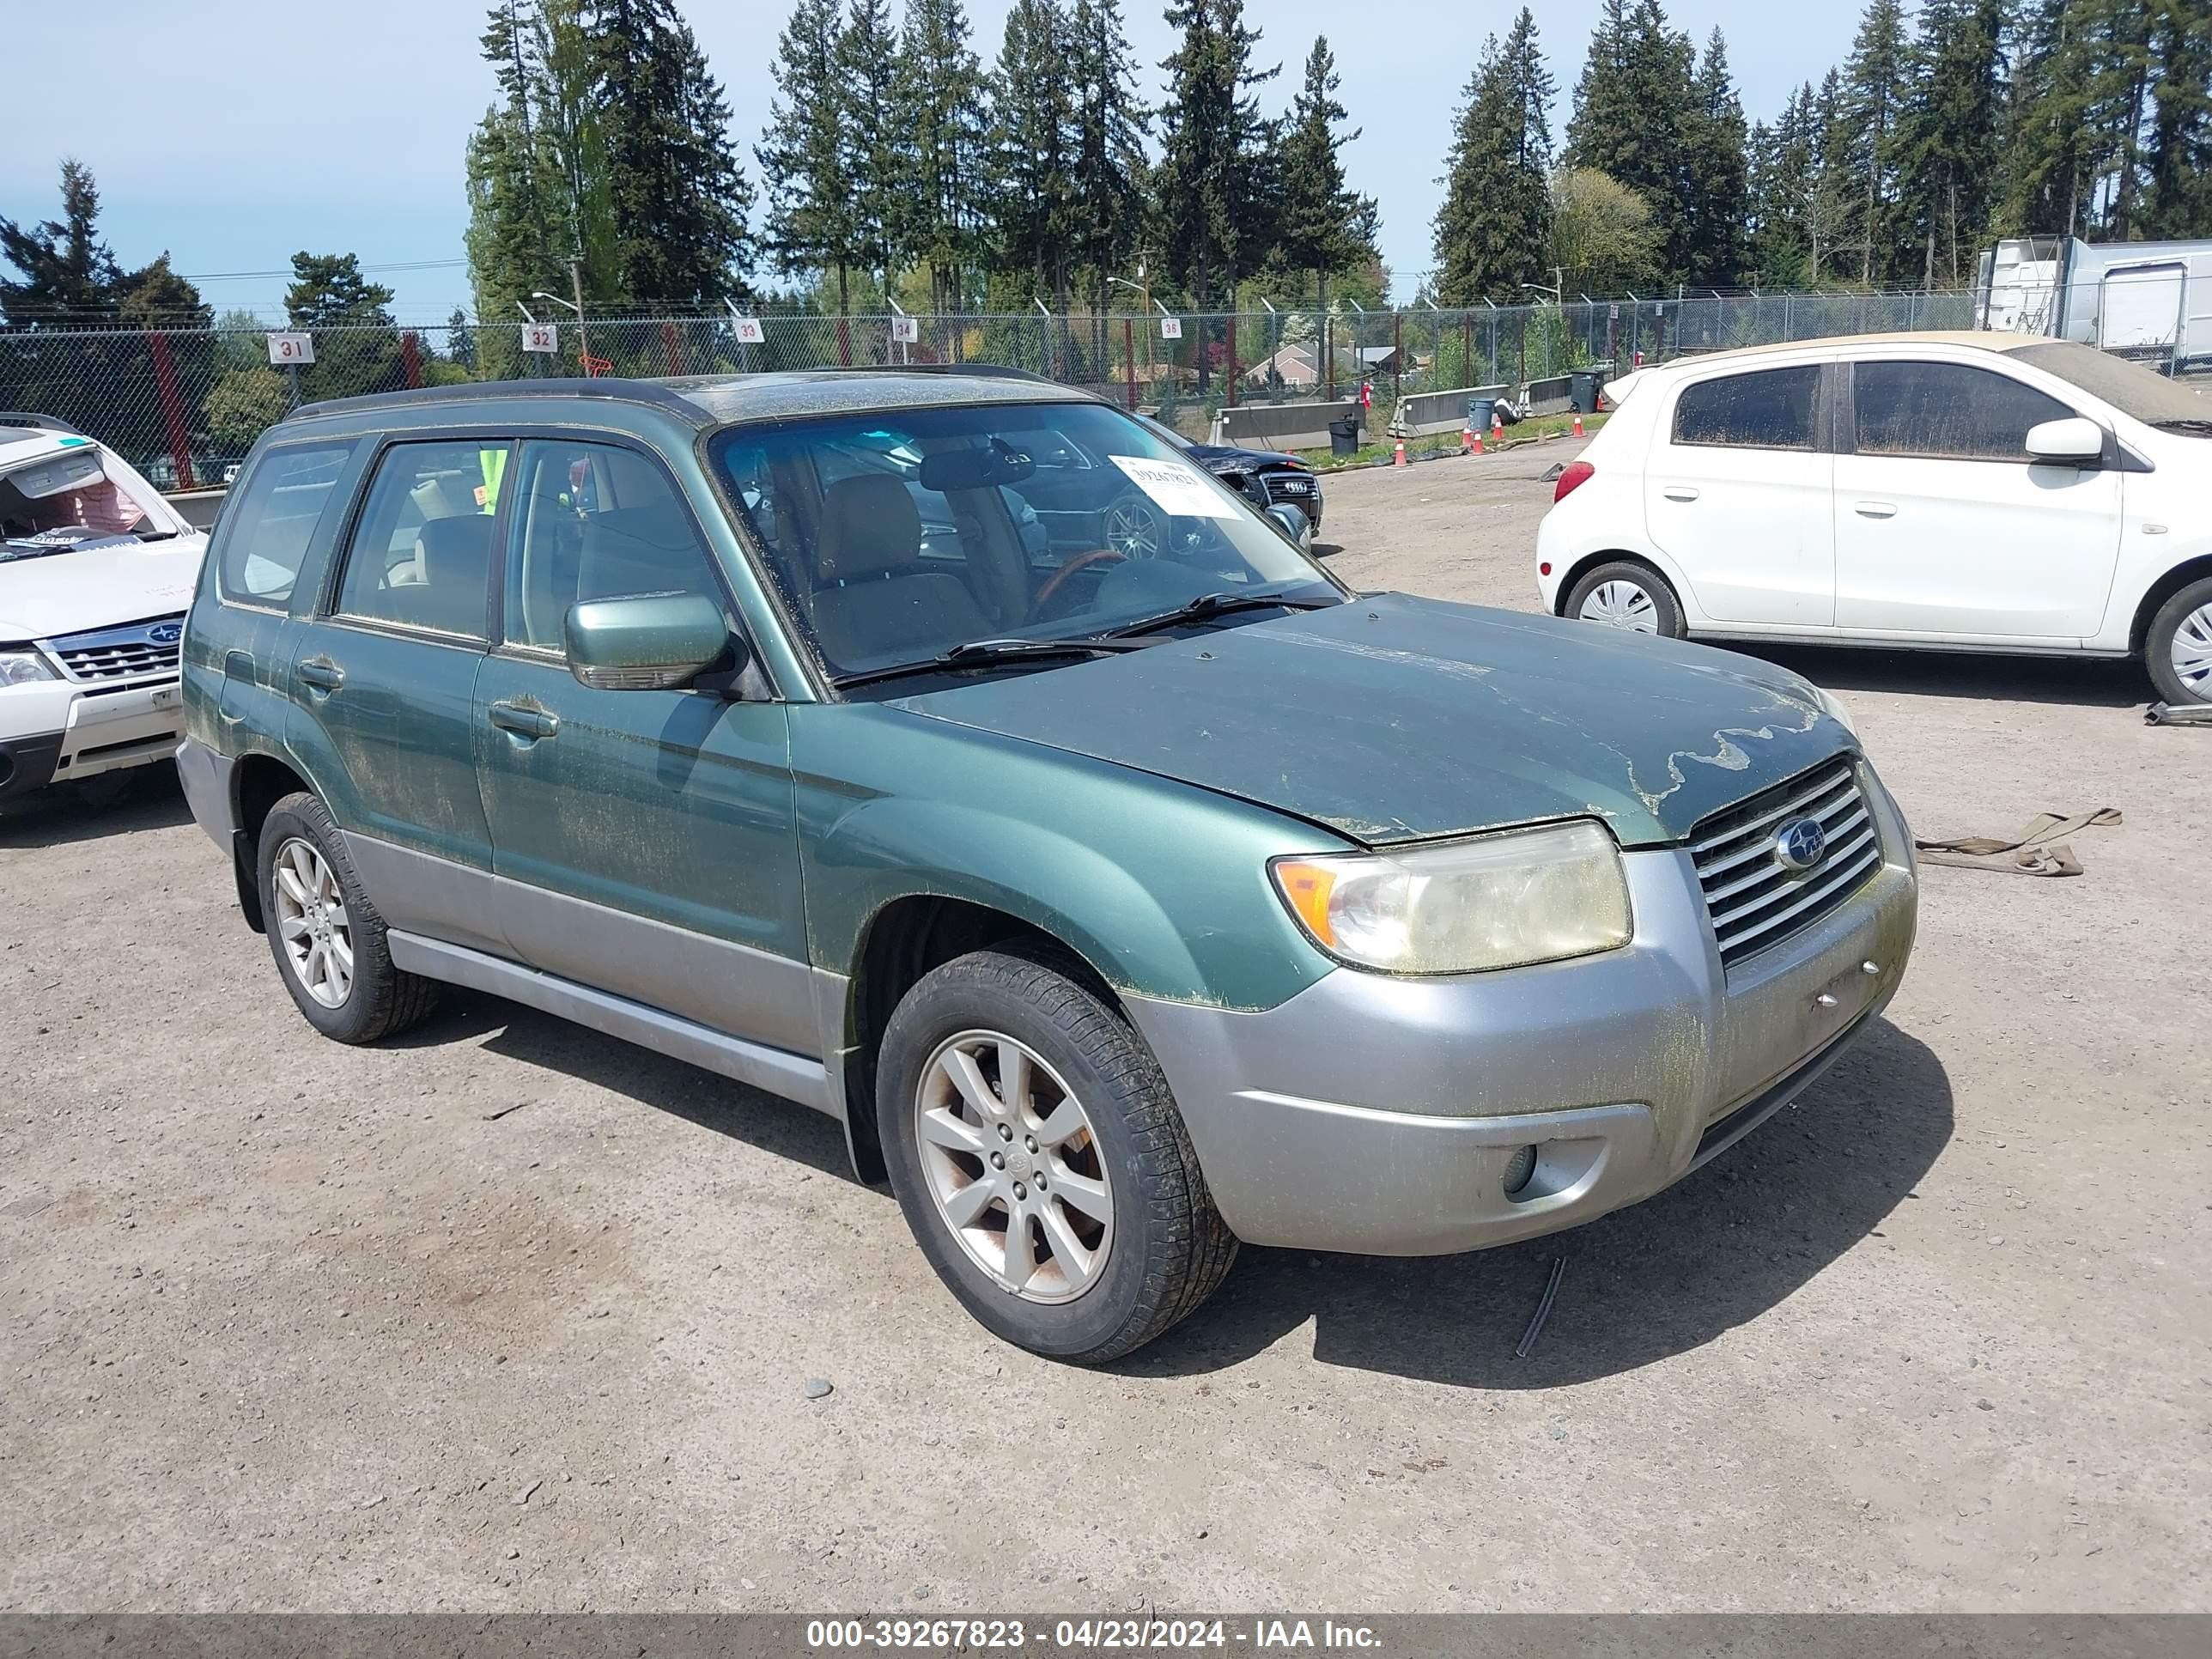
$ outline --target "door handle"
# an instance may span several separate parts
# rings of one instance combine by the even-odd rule
[[[343,670],[328,656],[318,656],[300,661],[296,668],[297,678],[312,690],[326,695],[343,685],[345,677]]]
[[[559,729],[559,718],[548,711],[507,701],[499,701],[489,704],[488,714],[491,724],[528,743],[554,737]]]
[[[1885,520],[1893,517],[1898,510],[1895,504],[1883,501],[1862,501],[1856,503],[1855,511],[1861,516],[1871,519]]]
[[[1662,494],[1668,500],[1680,502],[1691,502],[1699,498],[1700,491],[1692,486],[1677,484],[1662,486]]]

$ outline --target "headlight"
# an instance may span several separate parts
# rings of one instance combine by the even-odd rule
[[[1587,820],[1524,830],[1504,832],[1385,854],[1331,855],[1277,860],[1270,871],[1285,904],[1321,947],[1351,963],[1396,974],[1428,975],[1480,971],[1577,957],[1624,946],[1632,933],[1629,898],[1618,848],[1603,827]]]
[[[1856,730],[1854,720],[1840,701],[1826,690],[1812,684],[1811,689],[1821,709],[1856,737]]]
[[[0,650],[0,687],[58,678],[40,653],[31,651]]]

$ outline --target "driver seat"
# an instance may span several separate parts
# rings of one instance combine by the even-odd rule
[[[823,651],[835,661],[847,665],[939,650],[990,631],[992,626],[965,582],[951,570],[931,568],[921,562],[922,525],[905,483],[889,475],[869,473],[839,479],[825,490],[813,602],[814,626]]]

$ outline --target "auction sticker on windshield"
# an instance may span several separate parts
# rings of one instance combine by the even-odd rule
[[[1180,462],[1109,455],[1109,459],[1128,477],[1153,502],[1170,515],[1231,519],[1238,515],[1234,503],[1212,488],[1201,475]]]

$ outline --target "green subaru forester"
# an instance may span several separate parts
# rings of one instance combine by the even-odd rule
[[[1898,985],[1915,933],[1916,878],[1908,832],[1834,702],[1795,674],[1734,654],[1537,617],[1344,589],[1274,524],[1135,419],[1085,394],[1003,371],[809,373],[657,382],[598,380],[441,388],[302,408],[258,443],[218,523],[184,640],[185,779],[196,817],[234,856],[240,900],[300,1012],[331,1038],[372,1042],[424,1018],[447,983],[511,998],[812,1107],[842,1121],[860,1178],[888,1181],[945,1285],[991,1331],[1040,1353],[1097,1363],[1137,1348],[1198,1306],[1227,1273],[1239,1242],[1395,1255],[1475,1249],[1571,1226],[1660,1191],[1774,1113],[1862,1034]]]

